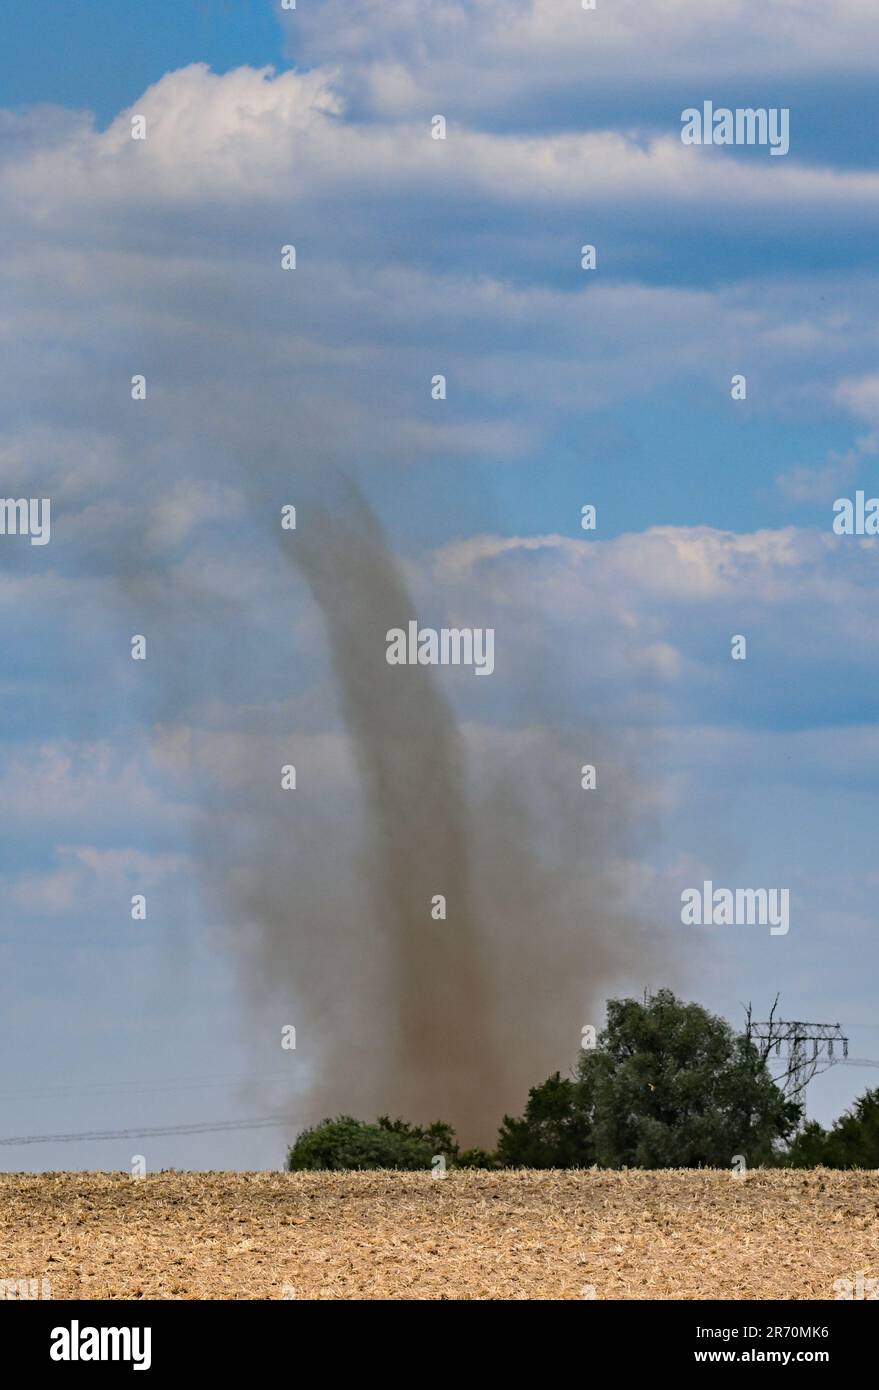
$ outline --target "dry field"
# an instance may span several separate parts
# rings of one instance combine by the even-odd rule
[[[727,1171],[449,1173],[443,1180],[426,1173],[163,1173],[138,1179],[112,1174],[0,1175],[0,1279],[49,1278],[54,1298],[171,1299],[579,1299],[592,1296],[610,1299],[834,1299],[834,1279],[879,1276],[879,1175],[830,1172],[749,1174],[736,1180]]]

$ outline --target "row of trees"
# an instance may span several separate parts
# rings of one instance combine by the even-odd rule
[[[869,1090],[826,1132],[818,1122],[808,1122],[795,1138],[786,1157],[789,1166],[800,1167],[824,1166],[834,1168],[879,1168],[879,1089]]]
[[[619,1168],[730,1167],[740,1154],[748,1166],[788,1166],[879,1167],[879,1092],[869,1092],[827,1132],[814,1122],[799,1130],[802,1109],[775,1085],[763,1059],[745,1035],[735,1033],[726,1021],[662,989],[650,998],[609,1000],[606,1025],[593,1049],[583,1050],[574,1075],[564,1078],[558,1072],[530,1091],[523,1116],[503,1118],[496,1151],[460,1150],[452,1127],[440,1121],[424,1128],[384,1116],[372,1125],[347,1116],[325,1121],[300,1135],[288,1154],[287,1169],[430,1169],[440,1154],[447,1167]]]

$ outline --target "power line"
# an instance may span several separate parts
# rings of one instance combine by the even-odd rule
[[[9,1146],[48,1143],[83,1142],[148,1137],[165,1135],[190,1134],[286,1126],[290,1121],[274,1118],[259,1118],[239,1121],[206,1122],[171,1126],[157,1126],[140,1128],[47,1135],[31,1135],[0,1138],[0,1145]]]
[[[290,1081],[289,1075],[260,1076],[244,1076],[225,1078],[183,1078],[167,1081],[98,1082],[78,1087],[74,1085],[55,1085],[43,1088],[28,1088],[23,1090],[0,1092],[0,1099],[31,1098],[43,1098],[52,1099],[69,1095],[108,1094],[121,1091],[127,1094],[138,1092],[168,1092],[194,1089],[241,1086]]]
[[[773,1019],[763,1022],[755,1022],[748,1018],[747,1035],[767,1063],[773,1060],[773,1053],[786,1064],[779,1079],[785,1094],[793,1098],[801,1096],[809,1081],[818,1073],[837,1061],[847,1059],[849,1039],[843,1034],[839,1024]],[[842,1045],[843,1059],[834,1056],[834,1046]]]
[[[784,1020],[776,1017],[777,995],[767,1021],[754,1021],[750,1003],[746,1011],[746,1036],[767,1066],[777,1058],[783,1061],[783,1071],[773,1078],[788,1098],[795,1100],[804,1099],[807,1086],[813,1077],[839,1061],[848,1058],[849,1039],[843,1032],[840,1024],[795,1020]],[[835,1047],[841,1047],[842,1059],[835,1055]]]

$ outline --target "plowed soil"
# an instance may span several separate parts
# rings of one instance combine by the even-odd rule
[[[835,1280],[879,1277],[879,1175],[872,1172],[755,1172],[736,1178],[726,1171],[657,1172],[450,1172],[442,1179],[427,1173],[162,1173],[137,1179],[115,1174],[0,1175],[0,1280],[49,1279],[53,1298],[168,1299],[836,1299]]]

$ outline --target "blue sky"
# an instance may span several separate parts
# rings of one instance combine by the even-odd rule
[[[578,738],[584,719],[629,750],[641,787],[633,845],[615,844],[636,913],[662,942],[648,981],[639,961],[599,993],[668,983],[738,1022],[743,1001],[849,1026],[854,1056],[879,1056],[874,852],[879,745],[876,541],[832,535],[833,499],[875,486],[879,417],[875,51],[879,18],[857,2],[722,6],[623,2],[607,10],[482,0],[451,6],[301,1],[294,16],[267,2],[48,5],[8,0],[0,73],[0,203],[7,232],[0,467],[7,496],[53,496],[54,537],[46,548],[0,538],[3,719],[0,1083],[7,1136],[294,1112],[288,1130],[150,1140],[149,1166],[278,1166],[288,1132],[306,1118],[321,1047],[280,1054],[276,1034],[302,1006],[294,974],[282,987],[248,963],[199,835],[212,805],[231,856],[254,768],[273,767],[293,739],[320,790],[297,830],[296,873],[307,874],[309,836],[330,825],[354,863],[362,813],[319,617],[266,540],[265,518],[295,491],[307,509],[335,468],[359,479],[426,613],[496,624],[501,662],[489,694],[448,684],[475,757],[517,758],[527,738],[524,694],[537,671],[551,673],[546,724]],[[789,885],[795,913],[786,939],[687,937],[677,919],[680,889],[705,877],[731,885]],[[709,98],[716,104],[791,107],[791,153],[681,146],[680,111]],[[3,1167],[126,1167],[142,1144],[112,1143],[3,1149]],[[874,1080],[871,1072],[838,1067],[813,1084],[809,1110],[827,1122]],[[129,636],[149,620],[160,639],[146,680],[128,658]],[[125,904],[147,884],[150,926],[131,924]],[[729,661],[730,634],[748,634],[748,663]],[[128,381],[145,372],[149,399],[132,407]],[[297,244],[297,272],[279,271],[280,246]],[[598,506],[598,532],[580,531],[580,507]],[[147,141],[130,140],[131,114],[146,114]],[[447,115],[448,140],[430,141],[430,118]],[[597,246],[598,270],[580,270],[580,246]],[[429,380],[445,373],[449,399],[432,402]],[[747,400],[730,399],[730,377],[747,375]]]
[[[88,0],[76,6],[57,0],[36,7],[25,0],[9,0],[0,68],[4,105],[14,107],[43,102],[93,111],[99,124],[108,124],[119,111],[170,70],[194,62],[206,62],[217,73],[246,63],[258,67],[285,63],[285,41],[289,36],[280,7],[254,0],[150,0],[150,4],[116,3],[112,0]]]

